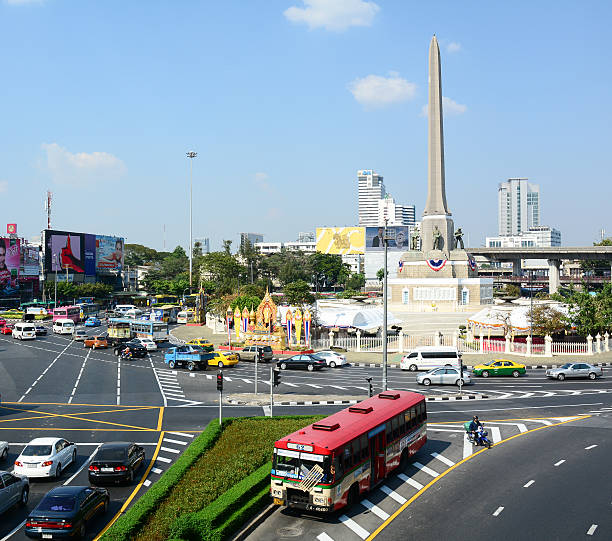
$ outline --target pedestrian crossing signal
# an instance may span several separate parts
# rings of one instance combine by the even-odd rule
[[[272,371],[273,377],[273,386],[278,386],[280,383],[281,378],[280,371],[281,370],[276,369]]]
[[[223,374],[222,372],[218,372],[217,375],[217,390],[221,392],[223,389]]]

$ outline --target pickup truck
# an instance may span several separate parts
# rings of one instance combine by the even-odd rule
[[[206,369],[209,365],[209,360],[213,359],[216,356],[212,353],[207,352],[198,346],[184,345],[183,346],[173,347],[167,350],[164,357],[164,361],[171,370],[172,368],[186,366],[189,371],[193,371],[199,369]]]

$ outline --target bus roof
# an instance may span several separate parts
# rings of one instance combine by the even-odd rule
[[[287,444],[294,443],[313,445],[313,453],[327,454],[362,434],[367,433],[376,428],[390,418],[425,399],[424,395],[406,391],[389,390],[378,394],[358,404],[349,407],[280,439],[276,442],[275,447],[288,448]]]

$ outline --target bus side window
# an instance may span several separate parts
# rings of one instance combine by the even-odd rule
[[[401,414],[397,416],[399,426],[398,431],[399,429],[399,434],[400,436],[404,435],[407,431],[404,420],[404,416],[405,415]]]
[[[421,401],[422,413],[422,419],[424,423],[427,419],[427,415],[426,404],[424,400],[422,403]]]
[[[392,437],[392,424],[391,420],[388,420],[386,424],[386,439],[387,443],[391,441]]]
[[[391,420],[393,436],[393,440],[399,437],[399,426],[398,417],[396,416],[391,419]]]
[[[352,442],[353,457],[352,455],[353,461],[353,466],[358,465],[361,459],[361,442],[359,437]]]
[[[333,463],[335,470],[335,478],[338,479],[342,477],[343,475],[344,470],[342,466],[342,458],[340,454],[339,456],[335,456]],[[338,453],[341,451],[337,451]]]
[[[362,460],[368,458],[369,454],[369,443],[368,438],[366,434],[363,434],[360,439],[361,439],[361,456]]]
[[[409,409],[404,412],[405,428],[406,432],[409,432],[411,428],[411,409]]]

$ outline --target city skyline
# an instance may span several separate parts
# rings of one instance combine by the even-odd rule
[[[242,5],[231,13],[220,6],[192,4],[189,20],[169,5],[107,3],[95,7],[51,0],[36,2],[0,1],[0,38],[5,54],[5,134],[0,150],[0,196],[4,199],[3,223],[18,223],[18,234],[30,238],[46,226],[44,203],[47,188],[53,190],[52,228],[124,236],[127,242],[159,248],[189,245],[187,150],[194,150],[194,237],[210,237],[212,250],[218,250],[226,237],[238,248],[240,231],[261,231],[266,241],[290,241],[320,226],[356,225],[358,208],[353,172],[367,166],[389,178],[397,201],[416,205],[417,218],[425,207],[427,66],[423,60],[432,32],[439,38],[443,71],[447,189],[454,220],[476,247],[497,232],[497,185],[508,178],[523,176],[540,186],[544,201],[540,222],[562,230],[564,245],[590,244],[612,228],[602,194],[609,193],[609,174],[603,151],[612,115],[607,95],[610,73],[597,68],[610,63],[604,24],[612,10],[605,2],[554,9],[555,3],[518,4],[509,12],[494,8],[488,14],[443,2],[444,9],[391,2],[340,2],[336,14],[325,10],[325,4],[291,0]],[[521,40],[510,38],[502,29],[514,24],[521,27]],[[575,190],[575,182],[590,184],[591,190]],[[597,101],[598,116],[588,112]],[[171,209],[165,191],[172,193]]]

